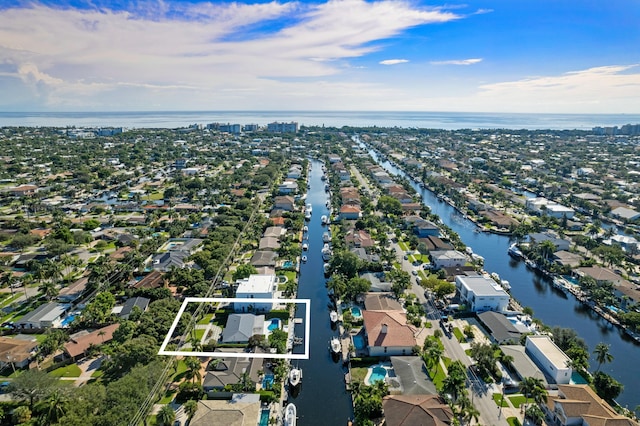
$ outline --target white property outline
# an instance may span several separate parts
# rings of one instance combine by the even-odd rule
[[[205,298],[187,297],[184,300],[169,331],[162,344],[158,353],[159,355],[180,356],[218,357],[239,358],[258,358],[281,359],[309,359],[310,331],[310,299],[283,299],[273,298],[269,299],[257,298],[217,298],[213,297]],[[232,302],[267,303],[289,303],[304,304],[306,308],[304,350],[303,354],[292,354],[253,353],[215,352],[166,351],[166,347],[169,343],[183,313],[188,303],[234,303]],[[295,326],[292,321],[289,326]]]

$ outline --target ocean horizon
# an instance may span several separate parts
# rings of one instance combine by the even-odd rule
[[[300,126],[352,127],[415,128],[442,129],[446,130],[469,129],[590,130],[595,126],[608,127],[640,123],[640,114],[574,114],[445,112],[375,111],[284,111],[137,111],[115,112],[0,112],[0,127],[123,127],[128,129],[143,128],[180,128],[195,124],[205,125],[209,123],[253,124],[264,125],[274,121],[285,122],[297,121]]]

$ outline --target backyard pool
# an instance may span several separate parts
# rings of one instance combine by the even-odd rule
[[[268,409],[262,409],[261,412],[260,417],[259,426],[268,426],[269,424],[270,410]]]
[[[354,346],[357,350],[361,350],[365,348],[365,344],[364,339],[362,335],[358,334],[359,335],[354,335],[352,338]]]
[[[263,379],[262,384],[263,389],[264,389],[268,390],[272,388],[274,383],[274,375],[272,374],[266,374]]]
[[[387,369],[379,365],[377,365],[371,368],[370,368],[366,379],[365,380],[365,384],[371,385],[378,381],[383,381],[387,375]]]
[[[275,330],[280,328],[280,319],[276,318],[272,318],[274,319],[271,319],[270,323],[267,327],[268,330],[271,331]]]
[[[292,268],[294,265],[292,261],[291,260],[287,260],[283,262],[283,268]]]
[[[361,318],[362,318],[362,312],[360,308],[356,306],[350,308],[353,317],[358,319]]]
[[[70,314],[62,320],[61,325],[63,327],[67,327],[74,319],[76,315],[74,314]]]

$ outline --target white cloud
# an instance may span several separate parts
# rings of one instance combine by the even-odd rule
[[[390,59],[388,60],[384,60],[379,62],[379,64],[384,65],[394,65],[398,64],[405,63],[409,62],[409,60],[403,59]]]
[[[38,5],[3,10],[0,14],[0,62],[16,63],[15,76],[28,85],[49,85],[48,105],[95,103],[119,95],[124,103],[129,96],[121,91],[122,87],[135,86],[150,99],[155,97],[169,109],[176,107],[175,100],[183,92],[181,103],[184,108],[207,107],[220,92],[247,91],[282,97],[293,85],[287,79],[306,79],[331,78],[351,68],[344,61],[381,49],[375,44],[416,26],[459,19],[459,15],[443,10],[413,7],[410,3],[393,0],[370,2],[362,0],[331,0],[320,4],[306,4],[295,2],[255,4],[227,3],[209,3],[193,5],[164,2],[156,8],[127,11],[59,9]],[[245,105],[236,97],[234,108],[254,108],[260,105],[254,98],[245,97]],[[140,93],[136,93],[137,99],[145,99]]]
[[[482,61],[484,59],[480,58],[469,58],[471,59],[456,60],[434,61],[431,62],[432,65],[470,65],[478,63]]]

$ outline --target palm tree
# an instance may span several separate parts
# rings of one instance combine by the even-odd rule
[[[198,406],[198,402],[194,400],[190,400],[186,402],[183,405],[184,410],[188,417],[188,421],[189,419],[190,421],[195,414],[197,410]]]
[[[614,357],[610,352],[610,346],[602,342],[597,344],[593,352],[598,363],[598,368],[597,366],[596,373],[600,370],[601,365],[604,363],[608,363],[612,362]]]
[[[467,395],[463,393],[458,399],[458,400],[453,408],[455,413],[458,417],[460,425],[470,423],[473,418],[476,422],[478,419],[480,414],[471,401]]]
[[[203,348],[203,346],[201,342],[201,340],[196,334],[194,329],[190,335],[189,340],[190,345],[194,352],[201,352]]]
[[[200,360],[196,357],[186,357],[184,360],[185,366],[186,364],[187,369],[184,376],[187,380],[192,380],[194,383],[196,380],[200,381],[202,377],[200,372],[201,364]]]
[[[164,405],[160,410],[156,416],[157,424],[161,426],[171,426],[175,420],[176,414],[172,407],[168,405]]]
[[[536,425],[542,425],[544,421],[545,416],[540,407],[536,405],[531,405],[533,406],[528,407],[525,412],[525,418],[526,418],[530,419],[533,424]]]
[[[531,398],[537,403],[541,403],[544,401],[546,393],[542,380],[532,377],[524,377],[520,384],[521,390],[525,397],[526,401]]]
[[[463,391],[465,387],[466,377],[465,373],[464,368],[459,362],[454,362],[449,367],[449,373],[447,377],[443,380],[442,393],[450,395],[450,399],[455,403]]]
[[[48,424],[54,424],[66,413],[67,407],[69,400],[66,394],[60,389],[55,389],[49,396],[45,402],[45,414]]]
[[[59,289],[58,289],[56,284],[52,281],[44,281],[46,282],[42,282],[38,289],[46,298],[50,301],[59,294]]]

